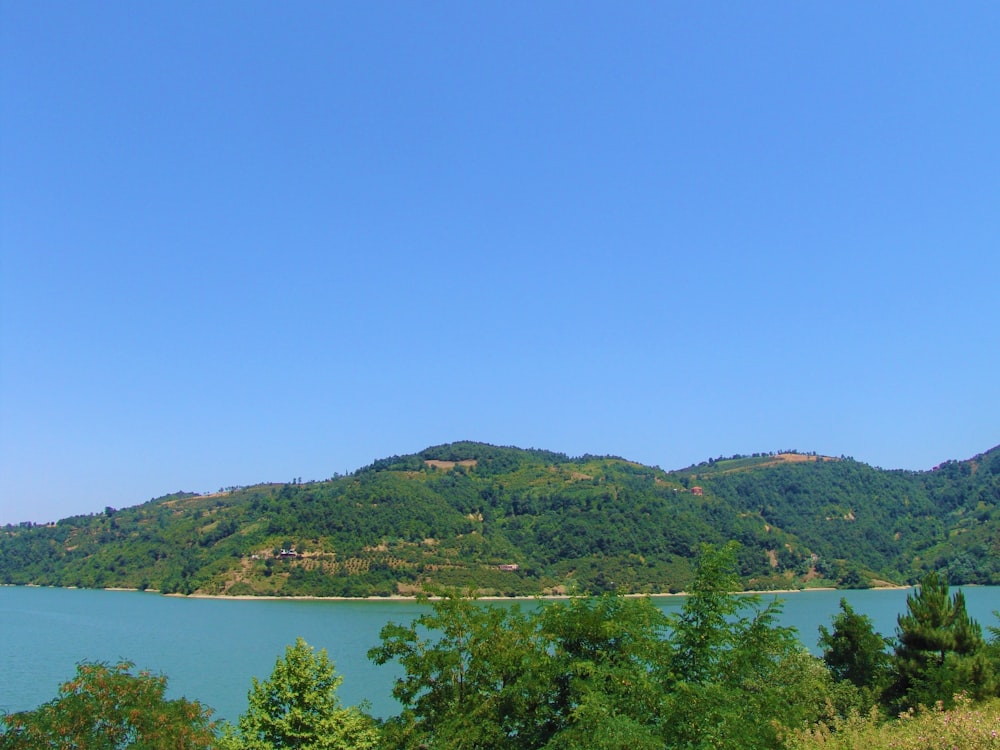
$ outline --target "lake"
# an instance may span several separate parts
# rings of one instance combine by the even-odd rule
[[[316,601],[310,600],[236,600],[165,597],[153,593],[0,586],[0,712],[27,710],[55,697],[59,684],[71,678],[79,660],[134,661],[137,667],[168,676],[168,697],[188,696],[216,709],[216,716],[234,721],[244,710],[252,676],[267,678],[287,645],[300,636],[315,648],[326,648],[344,681],[338,694],[346,705],[370,701],[372,714],[385,717],[400,710],[390,693],[397,671],[392,665],[376,666],[367,660],[367,651],[378,643],[378,631],[389,621],[407,623],[426,609],[424,604],[403,600]],[[766,602],[778,596],[785,605],[780,623],[797,628],[803,644],[816,652],[819,624],[828,625],[844,596],[857,611],[871,617],[877,630],[887,636],[894,636],[897,615],[904,611],[908,590],[861,590],[857,591],[813,591],[764,596]],[[991,612],[1000,609],[1000,587],[964,587],[969,612],[984,628],[1000,624]],[[655,598],[663,611],[675,611],[683,605],[683,597]]]

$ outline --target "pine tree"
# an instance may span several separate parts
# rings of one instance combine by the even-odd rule
[[[993,668],[987,657],[985,643],[980,625],[968,616],[963,593],[959,591],[949,597],[948,586],[932,571],[922,581],[915,593],[907,597],[907,612],[898,617],[897,640],[895,651],[896,681],[889,696],[896,701],[898,709],[923,705],[930,706],[939,701],[950,706],[955,695],[964,692],[977,700],[996,694],[996,682]]]

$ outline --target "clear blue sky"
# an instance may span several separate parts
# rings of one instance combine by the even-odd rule
[[[174,490],[211,491],[228,485],[331,477],[384,457],[462,439],[580,453],[614,454],[669,469],[721,455],[792,448],[853,457],[886,468],[926,469],[1000,443],[1000,6],[994,3],[229,2],[61,3],[0,0],[0,523],[47,520],[131,505]]]

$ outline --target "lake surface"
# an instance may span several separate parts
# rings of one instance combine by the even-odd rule
[[[386,717],[400,710],[391,695],[392,682],[399,672],[393,665],[376,666],[367,660],[367,651],[378,643],[378,631],[389,621],[407,623],[426,610],[425,605],[402,600],[325,601],[283,600],[227,600],[166,597],[151,593],[15,587],[0,587],[0,712],[30,709],[55,697],[59,685],[73,676],[77,661],[133,661],[137,667],[168,676],[168,698],[184,696],[215,708],[216,716],[234,721],[244,711],[252,675],[265,680],[284,651],[299,635],[315,648],[326,648],[344,681],[338,694],[347,706],[369,700],[373,714]],[[865,590],[857,591],[811,591],[762,597],[766,602],[779,597],[784,605],[781,624],[797,628],[803,644],[816,652],[819,625],[829,625],[842,596],[859,612],[871,617],[879,633],[893,637],[898,614],[905,611],[907,590]],[[964,587],[969,612],[984,628],[1000,624],[991,612],[1000,609],[1000,587]],[[655,603],[666,612],[682,607],[683,597],[655,598]]]

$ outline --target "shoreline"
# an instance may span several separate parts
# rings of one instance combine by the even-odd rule
[[[385,596],[374,595],[365,597],[322,596],[307,595],[303,596],[198,594],[164,594],[169,597],[195,599],[247,601],[330,601],[363,602],[382,601],[415,602],[423,600],[433,601],[440,600],[442,596],[432,595],[425,596],[396,594]],[[796,594],[814,592],[845,591],[888,591],[913,589],[911,585],[876,586],[869,589],[838,589],[834,587],[814,587],[799,589],[746,590],[731,592],[739,596],[759,596]],[[494,595],[470,597],[480,601],[495,602],[511,602],[540,600],[547,601],[569,600],[577,596],[596,596],[594,595],[556,594],[540,594],[536,595],[503,596]],[[635,593],[623,594],[627,598],[645,598],[658,599],[681,598],[690,596],[692,592],[682,591],[673,593],[669,592],[657,593]],[[158,593],[149,588],[148,593]]]
[[[309,595],[295,596],[268,595],[186,594],[175,593],[163,594],[157,589],[144,589],[125,587],[112,587],[85,589],[76,586],[64,587],[29,584],[0,584],[0,587],[57,588],[68,590],[83,590],[156,594],[165,597],[184,599],[222,600],[239,601],[308,601],[363,602],[391,601],[400,602],[436,601],[443,597],[436,595],[427,596],[394,594],[385,596],[375,595],[364,597],[322,596]],[[761,596],[799,594],[812,592],[847,591],[891,591],[913,589],[913,585],[876,586],[866,589],[839,589],[831,586],[787,589],[749,590],[730,592],[739,596]],[[535,595],[504,596],[496,595],[471,597],[481,601],[494,602],[509,601],[513,602],[541,600],[546,601],[568,600],[578,596],[597,596],[584,594],[539,594]],[[624,593],[625,598],[638,598],[665,599],[691,596],[690,591],[655,593]]]

